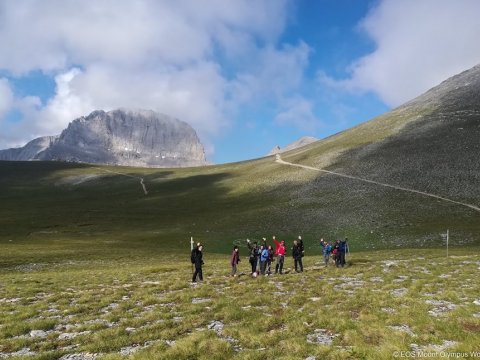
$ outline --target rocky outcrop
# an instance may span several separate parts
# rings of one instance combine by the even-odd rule
[[[266,155],[268,156],[273,155],[281,153],[299,148],[305,146],[318,140],[318,139],[313,137],[307,136],[305,136],[301,138],[294,142],[289,144],[283,148],[277,145]]]
[[[58,139],[58,136],[45,136],[33,140],[28,143],[23,147],[19,148],[13,148],[4,150],[0,150],[0,160],[15,161],[35,160],[48,148]]]
[[[192,127],[186,123],[168,116],[151,111],[141,110],[127,110],[121,109],[108,112],[102,111],[95,111],[85,117],[81,117],[71,122],[67,128],[46,148],[30,157],[24,148],[13,150],[21,151],[24,156],[15,158],[15,160],[49,160],[146,167],[177,167],[206,165],[204,148]]]

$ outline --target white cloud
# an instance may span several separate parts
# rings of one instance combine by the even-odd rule
[[[239,73],[235,79],[230,83],[230,92],[235,101],[247,102],[254,101],[259,94],[278,100],[289,96],[289,93],[296,92],[302,84],[305,68],[308,64],[308,60],[311,49],[306,43],[301,42],[295,46],[286,45],[279,49],[272,47],[268,47],[264,49],[259,49],[255,52],[251,52],[251,59],[247,71]]]
[[[297,86],[308,58],[308,45],[301,43],[296,46],[278,46],[277,41],[284,29],[290,4],[289,0],[236,0],[232,1],[214,0],[205,1],[187,0],[88,1],[80,0],[20,0],[0,2],[0,42],[9,50],[0,52],[0,70],[6,71],[10,77],[20,78],[37,69],[55,77],[56,94],[42,104],[37,97],[12,99],[24,117],[19,123],[11,124],[9,138],[29,140],[34,136],[57,134],[73,119],[96,109],[108,110],[120,107],[146,108],[169,114],[191,123],[212,151],[211,139],[229,124],[228,118],[244,101],[257,98],[273,85],[279,95],[290,91]],[[0,137],[0,148],[6,144],[5,137]],[[222,68],[222,61],[229,61],[227,69]],[[271,81],[263,86],[258,79]]]
[[[371,91],[375,93],[388,105],[397,106],[419,95],[447,78],[480,63],[480,49],[478,38],[480,31],[480,23],[477,18],[480,13],[480,2],[476,0],[402,0],[382,0],[366,17],[360,25],[360,30],[365,32],[375,42],[376,50],[351,64],[349,78],[341,80],[332,79],[319,71],[319,81],[325,85],[335,86],[350,90]]]
[[[14,98],[13,93],[10,87],[8,80],[3,78],[0,78],[0,118],[10,111],[11,107],[12,107]]]
[[[73,0],[69,1],[57,0],[19,0],[0,2],[0,22],[2,26],[0,33],[0,43],[7,45],[8,51],[1,52],[0,67],[18,73],[27,72],[33,69],[54,70],[69,68],[72,64],[80,65],[99,62],[135,66],[149,64],[164,64],[185,65],[198,60],[212,53],[215,41],[219,41],[223,47],[229,48],[231,44],[223,38],[217,40],[216,33],[222,29],[222,34],[239,32],[262,38],[266,40],[276,38],[283,29],[286,15],[286,1],[259,0],[254,2],[243,0],[230,1],[212,0],[201,2],[194,0],[163,1],[159,0],[120,1],[114,0],[95,1]]]
[[[313,108],[314,106],[312,102],[302,97],[295,97],[287,100],[284,104],[284,108],[276,115],[275,120],[278,123],[282,125],[292,125],[302,130],[310,132],[315,130],[320,124],[319,120],[316,116]]]

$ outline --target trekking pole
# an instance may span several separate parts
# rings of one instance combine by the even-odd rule
[[[447,228],[446,242],[447,256],[447,260],[449,256],[449,247],[448,249],[449,243],[449,231]]]
[[[347,241],[346,242],[346,247],[345,252],[346,250],[345,257],[345,262],[347,262],[347,254],[350,255],[349,245]]]
[[[193,251],[193,245],[194,243],[193,238],[192,236],[190,241],[191,247],[191,254]],[[194,273],[194,265],[192,262],[192,276]]]

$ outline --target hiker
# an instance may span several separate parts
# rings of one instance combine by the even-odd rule
[[[263,242],[263,245],[262,245],[261,244],[258,251],[257,264],[257,272],[260,272],[261,270],[261,253],[264,248],[265,249],[267,248],[267,244],[266,239],[265,237],[262,238]],[[262,246],[263,246],[263,248],[262,250]]]
[[[339,252],[340,240],[336,240],[335,245],[334,243],[332,252],[335,263],[336,266],[339,267],[340,261],[340,256]]]
[[[260,263],[260,271],[262,275],[265,275],[266,271],[267,264],[269,256],[269,252],[267,247],[263,245],[261,245],[260,256],[259,255]]]
[[[283,274],[283,270],[284,260],[286,254],[286,250],[285,243],[283,240],[281,242],[277,241],[275,236],[273,236],[273,240],[276,246],[275,250],[275,254],[277,257],[277,262],[275,272],[276,275],[278,273]]]
[[[301,236],[298,236],[298,241],[301,251],[301,256],[303,259],[305,251],[304,250],[304,246],[303,241]]]
[[[303,272],[302,253],[302,248],[300,244],[297,240],[294,240],[292,250],[292,256],[294,260],[294,267],[296,272],[301,272]],[[298,269],[299,266],[300,270],[300,271]]]
[[[274,260],[275,252],[273,249],[274,248],[270,245],[268,245],[268,253],[267,268],[267,275],[271,275],[271,265]]]
[[[237,271],[237,266],[240,261],[239,249],[238,246],[235,245],[231,256],[231,263],[232,269],[231,276],[238,276],[236,275]]]
[[[253,245],[251,243],[249,239],[247,239],[247,245],[249,249],[250,253],[249,257],[249,261],[251,265],[251,273],[254,277],[255,276],[257,271],[258,251],[258,247],[257,242],[254,242]]]
[[[203,246],[199,243],[196,248],[192,252],[192,262],[195,266],[195,271],[192,278],[192,283],[195,283],[198,275],[199,280],[203,282],[203,278],[202,265],[204,265],[203,258]]]
[[[322,247],[322,252],[324,259],[325,267],[327,267],[329,262],[330,255],[332,251],[332,246],[322,238],[320,242]]]
[[[339,247],[338,251],[339,257],[339,261],[337,266],[339,265],[342,267],[344,267],[346,263],[345,258],[346,252],[348,252],[347,238],[346,238],[343,240],[339,241]]]

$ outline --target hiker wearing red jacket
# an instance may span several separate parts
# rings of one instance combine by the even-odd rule
[[[275,254],[277,257],[277,261],[275,273],[277,274],[278,273],[283,274],[283,270],[284,260],[286,254],[286,250],[285,243],[283,240],[281,242],[277,241],[275,236],[273,236],[273,240],[275,244]]]

